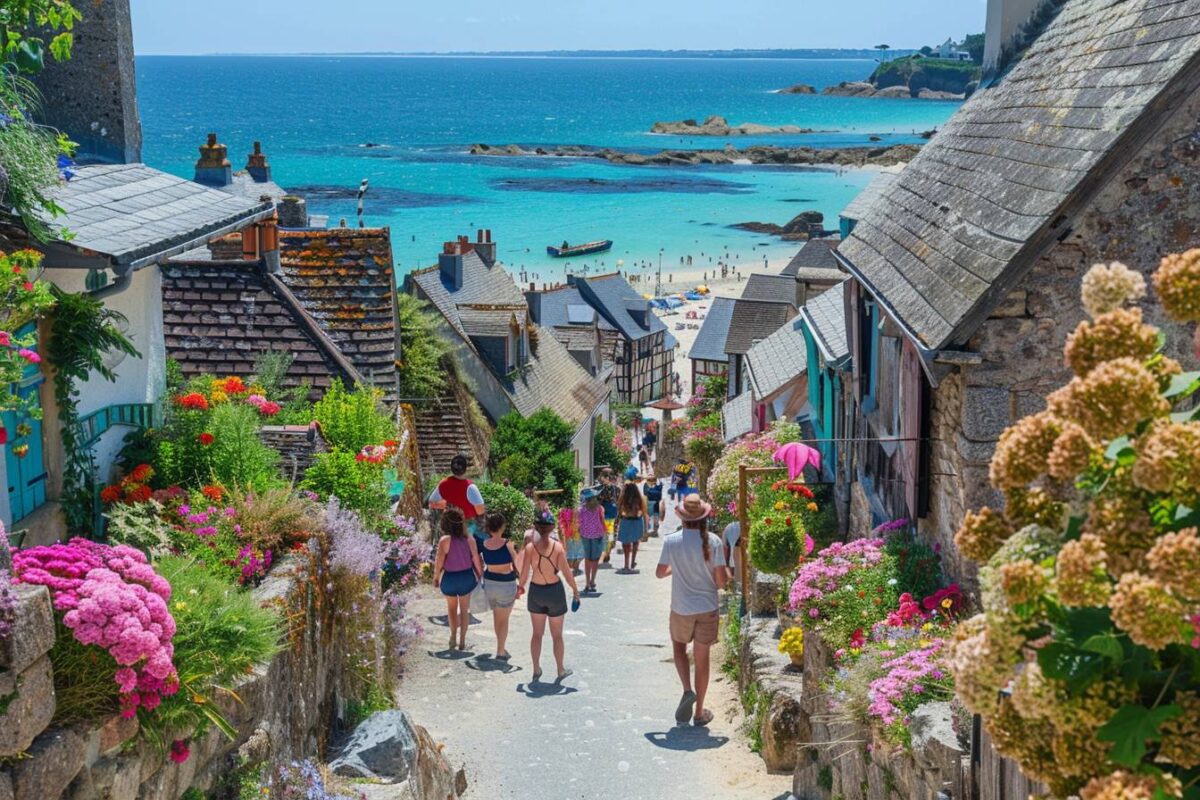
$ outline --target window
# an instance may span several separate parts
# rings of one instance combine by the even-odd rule
[[[863,407],[864,411],[871,411],[875,406],[875,395],[877,390],[876,359],[879,343],[878,316],[876,302],[864,299],[859,306],[858,366]]]

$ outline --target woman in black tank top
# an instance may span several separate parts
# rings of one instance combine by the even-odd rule
[[[564,650],[563,627],[567,606],[565,590],[560,576],[565,576],[576,602],[581,598],[573,573],[567,562],[564,547],[550,535],[555,526],[554,516],[548,511],[541,511],[534,519],[535,534],[525,546],[518,596],[528,587],[528,606],[533,630],[531,640],[531,658],[533,666],[533,681],[538,681],[542,674],[540,659],[545,630],[548,621],[553,642],[553,651],[557,669],[557,677],[560,682],[572,673],[564,667]]]

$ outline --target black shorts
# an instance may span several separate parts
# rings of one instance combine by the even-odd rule
[[[567,611],[567,599],[563,583],[559,581],[554,584],[542,584],[530,583],[528,594],[528,611],[532,614],[541,614],[551,617],[560,617],[565,615]]]

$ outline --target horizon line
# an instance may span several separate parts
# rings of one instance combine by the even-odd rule
[[[890,48],[884,52],[872,47],[801,47],[797,48],[750,48],[716,49],[693,48],[661,49],[652,48],[527,50],[465,51],[280,51],[218,51],[197,53],[161,52],[136,53],[137,56],[168,57],[404,57],[553,58],[608,57],[643,58],[663,57],[704,59],[713,57],[736,58],[747,60],[770,58],[803,60],[812,57],[795,54],[880,53],[901,55],[917,52],[919,48]]]

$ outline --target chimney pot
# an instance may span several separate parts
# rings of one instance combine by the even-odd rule
[[[292,195],[282,197],[278,207],[279,221],[280,226],[286,228],[308,228],[308,217],[304,198]]]
[[[194,180],[198,183],[216,187],[223,187],[232,184],[232,174],[231,165],[227,157],[227,149],[224,145],[219,143],[216,133],[209,133],[207,137],[207,143],[199,148],[200,157],[195,166]]]
[[[253,145],[253,151],[248,157],[246,166],[246,170],[253,180],[260,183],[271,181],[271,169],[265,155],[262,151],[261,142],[255,141]]]

